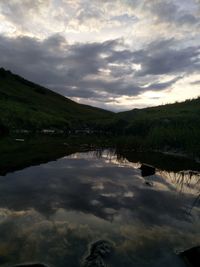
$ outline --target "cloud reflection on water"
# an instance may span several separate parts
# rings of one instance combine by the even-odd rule
[[[188,246],[197,245],[200,239],[199,229],[200,225],[200,210],[197,201],[190,215],[186,214],[187,207],[194,203],[195,195],[194,190],[189,192],[185,191],[183,195],[177,194],[177,188],[170,176],[159,174],[149,177],[153,182],[154,187],[148,187],[145,183],[138,170],[129,162],[121,160],[117,165],[117,157],[110,151],[106,151],[101,155],[97,155],[93,152],[75,154],[58,160],[12,173],[0,178],[0,260],[4,264],[38,260],[49,263],[53,266],[66,266],[70,261],[70,266],[78,266],[80,260],[86,251],[89,243],[102,238],[112,240],[116,245],[116,253],[113,260],[114,266],[132,266],[134,260],[140,266],[146,266],[148,262],[155,267],[157,263],[176,248],[184,248]]]

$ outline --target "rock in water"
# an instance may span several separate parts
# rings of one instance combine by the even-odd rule
[[[155,174],[155,167],[147,164],[142,164],[140,168],[138,169],[141,169],[142,175],[143,177],[153,175]]]
[[[200,265],[200,246],[196,246],[196,247],[191,248],[182,252],[179,254],[183,259],[187,265],[187,266],[194,267],[199,267]]]
[[[99,240],[91,245],[90,249],[90,253],[85,259],[82,266],[85,267],[106,267],[105,259],[111,254],[113,250],[113,246],[112,243],[106,240]]]

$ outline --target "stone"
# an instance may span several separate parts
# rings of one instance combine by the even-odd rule
[[[200,246],[196,246],[194,247],[193,247],[180,253],[179,254],[180,257],[183,258],[183,259],[187,265],[187,266],[194,267],[199,267],[200,265]]]
[[[141,173],[143,177],[153,175],[155,174],[155,169],[156,171],[155,167],[147,164],[142,163],[141,167],[139,168],[141,171]]]

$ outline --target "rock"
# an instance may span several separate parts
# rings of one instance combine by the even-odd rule
[[[153,187],[153,182],[149,181],[145,181],[145,184],[148,186]]]
[[[155,174],[155,167],[147,164],[142,164],[140,168],[138,169],[141,169],[141,173],[143,177],[153,175]]]
[[[85,259],[82,266],[85,267],[106,267],[105,259],[111,254],[113,250],[113,246],[112,243],[106,240],[99,240],[91,245],[90,252],[90,253]]]
[[[180,253],[179,254],[180,257],[183,258],[183,259],[187,265],[187,266],[194,267],[199,267],[200,265],[200,246],[195,246],[197,247],[193,247]]]

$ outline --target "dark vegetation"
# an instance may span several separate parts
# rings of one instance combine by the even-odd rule
[[[0,176],[14,171],[23,169],[30,166],[37,165],[51,161],[53,161],[65,156],[78,152],[96,151],[96,156],[101,158],[103,150],[107,148],[113,148],[113,152],[115,152],[119,161],[126,159],[130,162],[136,162],[145,163],[153,165],[159,170],[177,172],[183,170],[191,170],[200,171],[200,164],[191,159],[169,155],[157,152],[138,152],[120,147],[111,138],[96,136],[68,136],[67,138],[58,136],[48,136],[34,135],[34,137],[29,136],[25,136],[24,142],[17,141],[12,137],[0,138],[0,153],[1,157],[0,164]]]
[[[200,132],[200,98],[190,100],[180,103],[171,104],[138,110],[137,109],[130,111],[117,114],[118,117],[128,122],[127,126],[124,130],[125,135],[128,136],[129,142],[131,146],[137,148],[137,150],[145,150],[145,148],[160,150],[165,151],[181,152],[200,156],[200,138],[199,140]]]
[[[89,106],[76,103],[62,96],[43,87],[28,81],[1,68],[0,71],[0,136],[11,134],[27,132],[32,134],[37,133],[41,133],[45,129],[50,130],[55,133],[67,135],[80,134],[88,134],[103,135],[111,139],[117,146],[138,151],[158,150],[179,153],[186,153],[193,157],[200,156],[200,98],[184,101],[186,102],[165,105],[151,108],[139,109],[135,109],[126,112],[114,113]]]
[[[12,136],[5,137],[0,139],[0,153],[1,157],[0,164],[0,175],[4,175],[10,172],[22,169],[27,167],[44,163],[56,160],[60,158],[77,152],[86,152],[92,149],[96,149],[100,147],[100,143],[102,143],[102,139],[94,138],[90,138],[90,140],[87,138],[73,137],[68,137],[66,138],[58,136],[34,135],[34,137],[29,135],[27,136],[22,136],[25,138],[23,142],[17,140]],[[87,142],[87,144],[84,143]]]
[[[79,104],[45,88],[28,81],[1,68],[0,71],[0,122],[1,132],[5,132],[4,128],[6,128],[10,131],[25,129],[34,132],[43,129],[54,129],[67,131],[70,129],[81,129],[89,127],[92,127],[94,121],[99,124],[103,120],[109,120],[112,114],[111,112],[97,108]]]
[[[0,175],[4,175],[9,172],[22,169],[29,166],[44,163],[53,160],[55,160],[68,154],[73,153],[73,150],[69,149],[68,151],[61,141],[56,138],[52,139],[46,137],[42,137],[31,139],[26,139],[25,142],[16,142],[15,139],[7,137],[0,139],[0,152],[1,156],[0,167]]]

